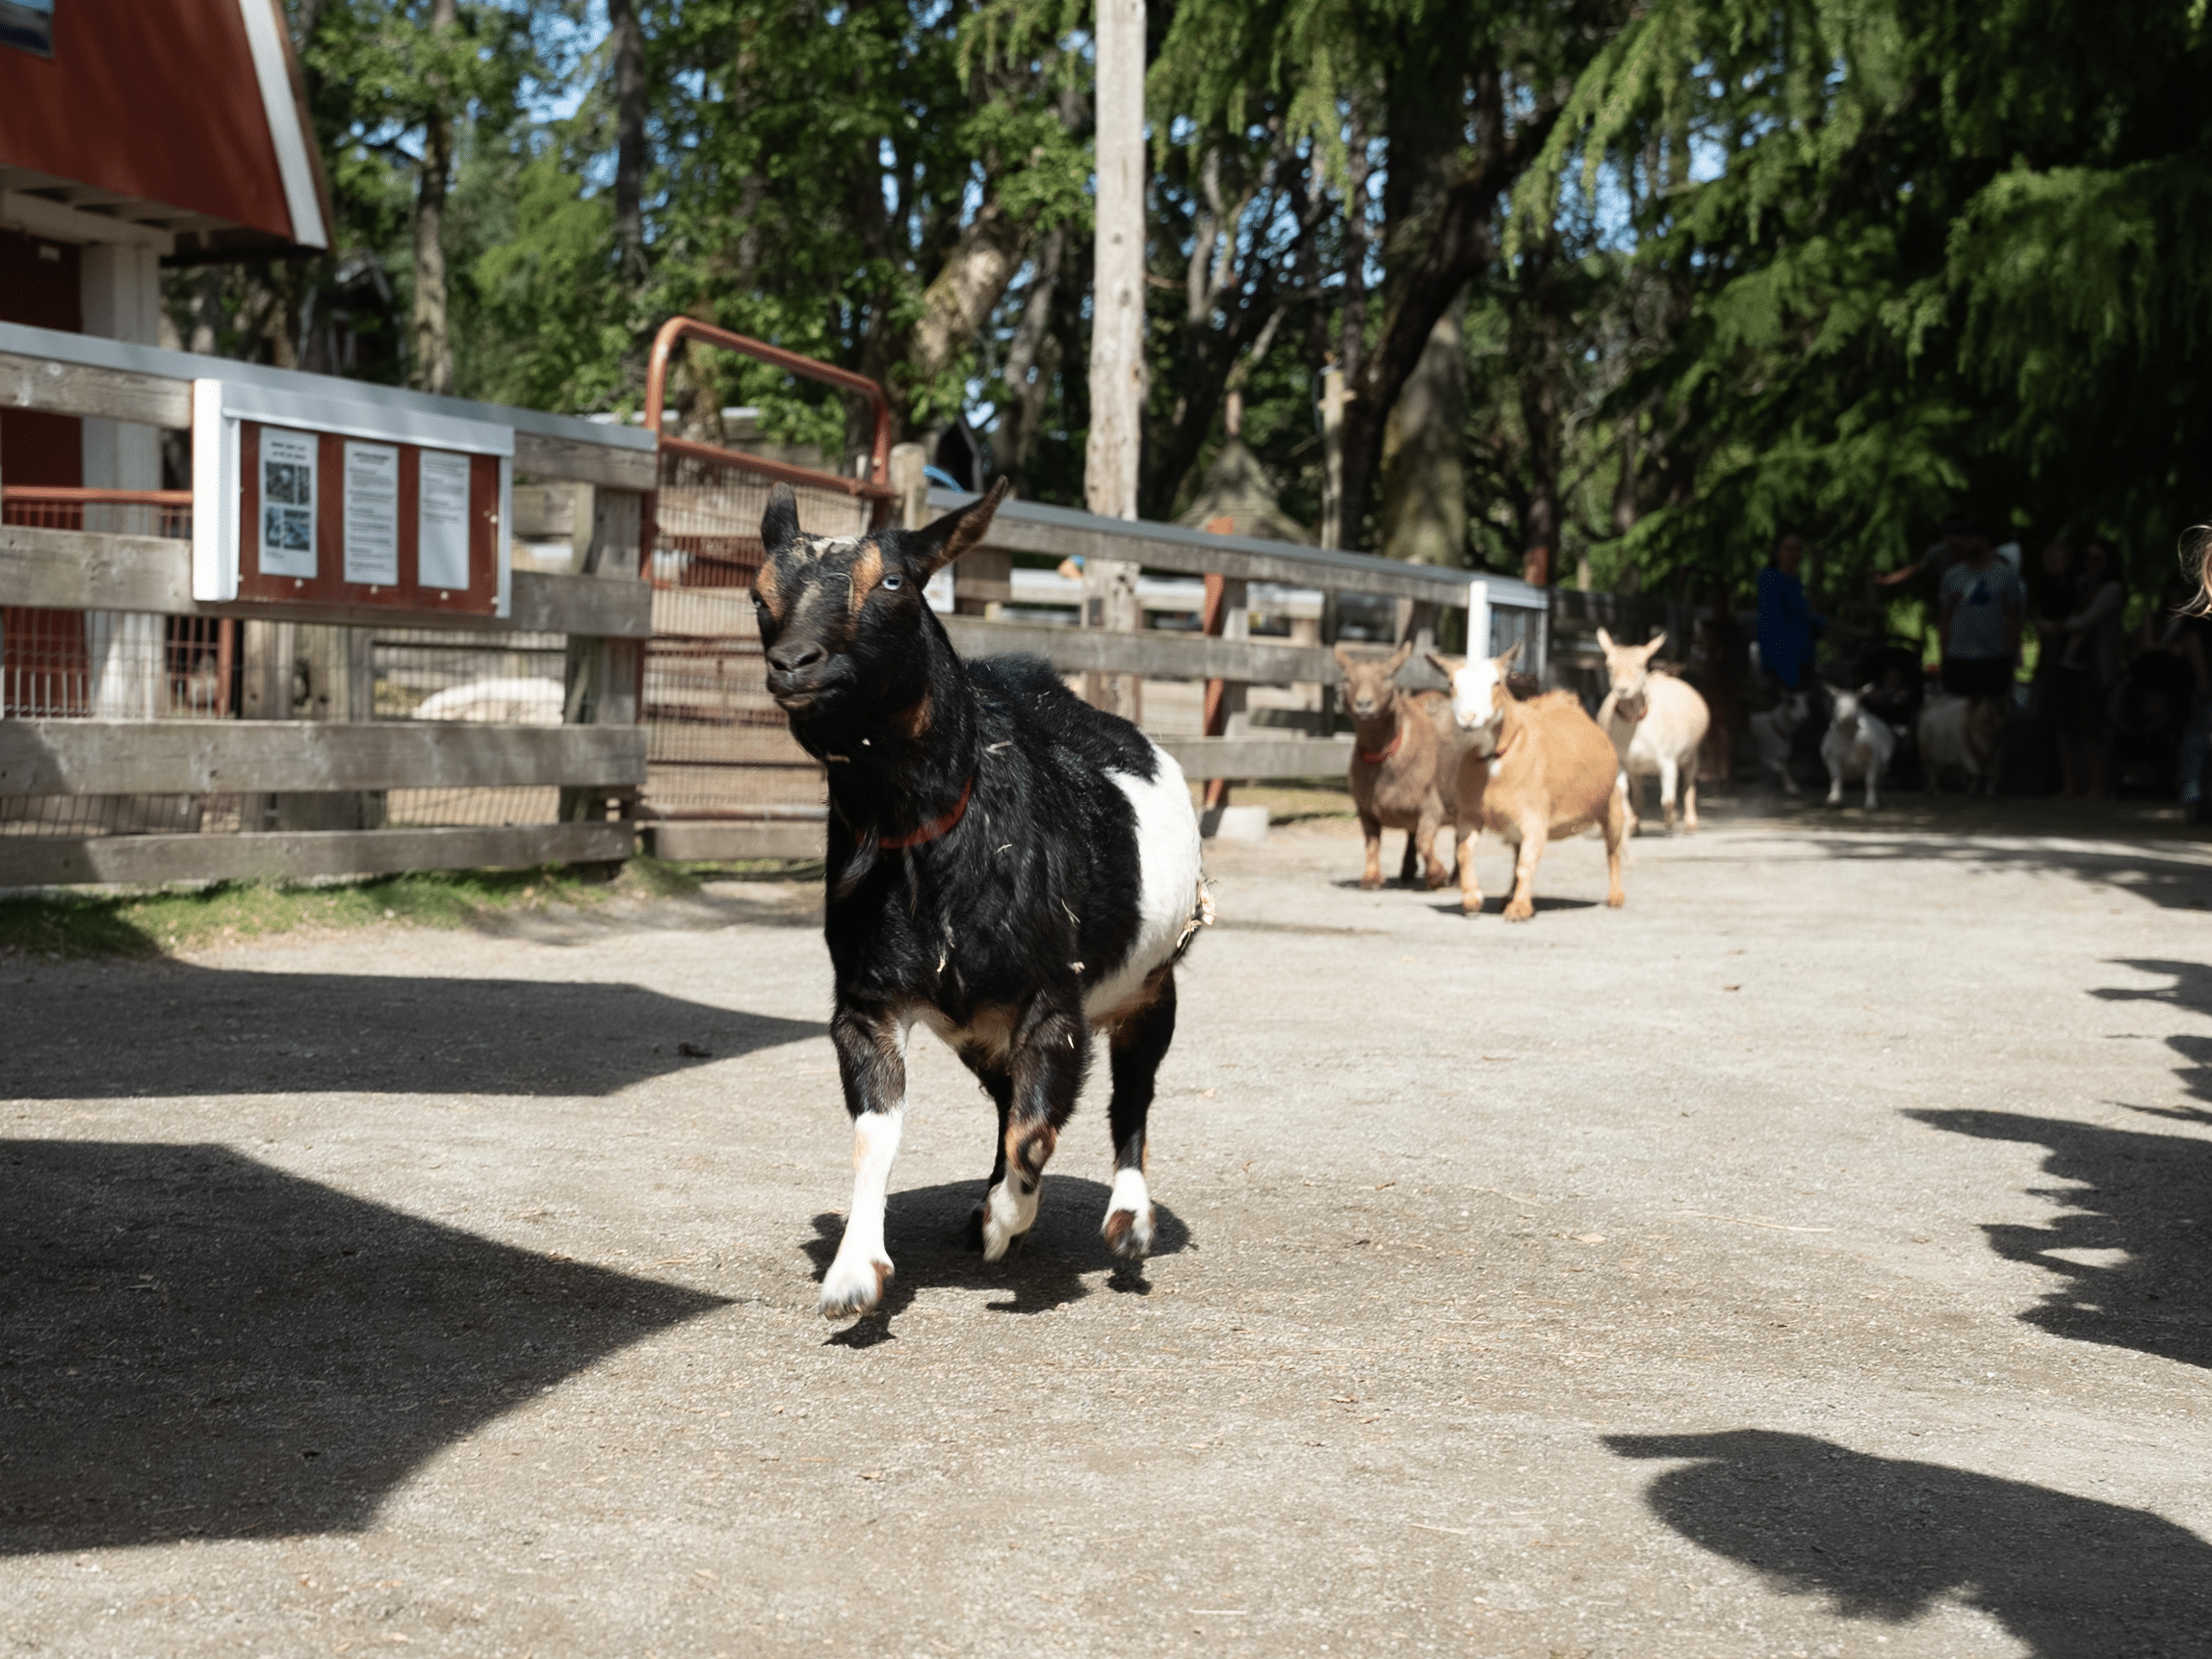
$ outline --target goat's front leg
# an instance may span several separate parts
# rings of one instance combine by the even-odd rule
[[[1441,889],[1448,878],[1447,868],[1436,856],[1436,841],[1443,824],[1441,803],[1433,801],[1423,807],[1416,830],[1409,832],[1408,883],[1412,880],[1412,853],[1417,838],[1422,868],[1422,885],[1427,892]]]
[[[1463,913],[1470,916],[1480,915],[1483,899],[1476,871],[1474,856],[1480,830],[1479,823],[1464,822],[1459,827],[1456,857]]]
[[[1362,817],[1361,822],[1365,842],[1365,859],[1360,885],[1363,890],[1373,890],[1381,887],[1381,841],[1383,828],[1380,819]]]
[[[1000,1261],[1015,1238],[1028,1232],[1035,1220],[1044,1167],[1054,1153],[1058,1132],[1073,1113],[1089,1059],[1089,1028],[1081,1008],[1080,990],[1070,987],[1065,994],[1051,990],[1037,995],[1012,1045],[1012,1107],[1002,1134],[1003,1169],[985,1196],[981,1242],[985,1261]]]
[[[832,1020],[831,1034],[854,1131],[854,1188],[839,1250],[822,1282],[819,1307],[824,1317],[837,1318],[866,1313],[877,1306],[895,1270],[885,1244],[884,1218],[889,1178],[900,1142],[906,1090],[905,1052],[908,1026],[886,1010],[841,1006]]]
[[[1521,842],[1517,849],[1514,889],[1510,899],[1503,911],[1504,918],[1511,921],[1526,921],[1533,918],[1533,876],[1548,842],[1548,824],[1541,817],[1532,817],[1522,822]]]

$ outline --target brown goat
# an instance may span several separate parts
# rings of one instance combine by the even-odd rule
[[[1571,692],[1554,692],[1522,703],[1506,691],[1504,675],[1521,650],[1518,643],[1497,659],[1452,659],[1431,654],[1430,661],[1452,680],[1453,717],[1470,741],[1458,774],[1458,858],[1463,913],[1477,915],[1483,905],[1474,864],[1474,841],[1487,827],[1517,848],[1514,891],[1502,913],[1508,920],[1524,921],[1533,917],[1532,876],[1548,840],[1598,826],[1607,846],[1608,907],[1625,903],[1619,871],[1627,816],[1614,746]]]
[[[1354,659],[1340,643],[1334,651],[1344,676],[1343,698],[1355,723],[1354,753],[1347,779],[1366,840],[1366,854],[1361,888],[1370,890],[1381,886],[1380,846],[1384,828],[1404,829],[1407,839],[1399,878],[1412,882],[1418,848],[1428,890],[1440,889],[1449,880],[1449,869],[1434,854],[1437,832],[1456,819],[1455,774],[1462,747],[1447,698],[1434,691],[1407,692],[1393,679],[1414,648],[1409,641],[1382,661]]]

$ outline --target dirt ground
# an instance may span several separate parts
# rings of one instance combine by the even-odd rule
[[[1117,1271],[1099,1240],[1108,1149],[1094,1103],[1064,1137],[1028,1249],[988,1270],[958,1240],[991,1157],[989,1108],[950,1054],[918,1037],[913,1107],[888,1218],[898,1275],[886,1316],[833,1329],[811,1310],[850,1182],[813,892],[759,882],[450,934],[390,927],[137,964],[0,961],[0,1653],[869,1654],[2187,1655],[2212,1651],[2212,849],[2111,817],[1917,809],[1734,817],[1633,848],[1625,912],[1607,912],[1596,842],[1553,847],[1529,926],[1496,917],[1505,855],[1484,855],[1489,916],[1411,891],[1357,892],[1357,833],[1321,821],[1210,852],[1222,919],[1189,959],[1151,1152],[1163,1254]]]

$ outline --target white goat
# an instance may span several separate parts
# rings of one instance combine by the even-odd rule
[[[1861,699],[1874,688],[1870,684],[1857,691],[1839,690],[1833,692],[1834,710],[1831,724],[1821,742],[1821,756],[1831,779],[1827,801],[1828,805],[1840,805],[1844,782],[1863,778],[1865,808],[1879,807],[1878,782],[1889,764],[1895,745],[1895,737],[1888,725],[1869,709],[1863,707]]]
[[[1922,708],[1917,729],[1919,754],[1930,794],[1939,792],[1940,773],[1951,769],[1964,775],[1967,794],[1994,794],[1997,783],[1997,758],[2005,715],[2003,701],[1995,698],[1971,699],[1947,695],[1931,697]]]
[[[1748,720],[1760,766],[1776,774],[1788,795],[1802,794],[1789,766],[1796,733],[1809,717],[1810,706],[1807,692],[1786,690],[1773,710],[1752,713]]]
[[[1612,687],[1599,713],[1598,723],[1611,740],[1620,764],[1620,785],[1626,804],[1628,833],[1639,832],[1636,779],[1657,777],[1663,823],[1672,832],[1679,790],[1685,830],[1698,830],[1697,783],[1698,751],[1711,721],[1704,697],[1683,680],[1651,671],[1651,661],[1667,638],[1664,630],[1643,646],[1618,646],[1602,627],[1598,631]]]

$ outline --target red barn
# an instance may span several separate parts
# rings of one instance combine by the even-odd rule
[[[161,265],[323,249],[330,243],[328,195],[280,0],[0,0],[0,321],[159,345]],[[155,490],[163,484],[159,432],[121,423],[0,409],[0,478],[6,484]],[[20,611],[0,618],[13,656],[101,654],[110,636],[156,621]]]

